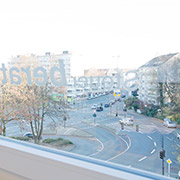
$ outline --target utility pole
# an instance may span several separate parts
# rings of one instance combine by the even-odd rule
[[[95,124],[96,112],[95,110],[93,114],[94,122],[94,126]]]
[[[116,102],[116,118],[118,115],[118,102]]]
[[[160,152],[160,159],[162,159],[162,175],[164,175],[164,160],[165,156],[164,143],[164,136],[162,134],[162,150]]]

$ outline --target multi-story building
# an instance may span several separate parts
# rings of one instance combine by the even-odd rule
[[[159,105],[159,101],[160,96],[159,85],[160,74],[159,72],[163,69],[161,69],[163,65],[172,60],[173,57],[176,56],[176,53],[174,54],[163,55],[155,58],[149,61],[138,69],[139,80],[138,84],[139,88],[138,95],[139,93],[139,99],[145,103],[150,104]]]
[[[54,66],[58,66],[59,64],[58,60],[63,60],[65,71],[66,78],[69,78],[71,75],[71,53],[67,51],[63,51],[63,53],[61,54],[51,54],[50,52],[46,52],[46,54],[45,55],[37,56],[37,57],[39,60],[41,65],[48,70],[52,67]]]
[[[26,64],[27,66],[27,62],[29,66],[35,65],[33,64],[37,63],[36,60],[37,59],[39,64],[35,64],[41,66],[47,70],[48,71],[54,66],[58,66],[59,64],[59,60],[63,60],[65,71],[66,78],[69,78],[71,75],[71,53],[67,51],[63,51],[63,53],[61,54],[51,54],[50,52],[46,52],[45,55],[37,55],[37,56],[32,54],[27,56],[20,56],[14,57],[8,62],[8,66],[11,67],[16,64],[23,66],[23,62],[25,66]],[[25,61],[23,60],[26,59]]]
[[[22,67],[25,66],[25,67],[28,66],[34,68],[37,66],[41,66],[42,67],[49,73],[51,68],[55,66],[58,67],[59,67],[59,60],[61,60],[63,61],[66,79],[70,78],[71,76],[71,53],[68,51],[63,51],[63,53],[61,54],[52,54],[49,52],[45,53],[45,55],[33,55],[33,54],[25,56],[18,56],[11,59],[8,63],[9,68],[15,65],[18,65]],[[60,99],[58,98],[65,99],[66,99],[67,95],[67,87],[65,86],[57,87],[53,86],[53,83],[49,82],[49,87],[50,85],[53,89],[53,96],[55,99]],[[59,80],[61,79],[61,74],[59,73],[55,73],[55,77],[58,81]],[[56,97],[57,95],[57,98]]]
[[[112,91],[122,92],[123,90],[123,93],[128,95],[128,92],[125,91],[124,83],[126,79],[125,74],[130,70],[124,69],[98,69],[92,68],[84,71],[84,76],[82,77],[72,77],[68,79],[67,94],[67,96],[71,102],[75,97],[90,97],[88,98],[96,97],[101,94],[104,94],[105,92]]]

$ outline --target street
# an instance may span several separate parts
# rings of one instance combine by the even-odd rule
[[[180,128],[172,129],[163,126],[162,121],[136,113],[131,110],[123,111],[123,98],[120,103],[118,100],[112,107],[104,108],[102,112],[96,112],[90,108],[95,104],[103,104],[108,103],[114,99],[113,95],[109,94],[89,100],[82,100],[76,103],[68,113],[70,118],[66,123],[66,131],[59,131],[58,137],[60,136],[73,142],[74,147],[71,152],[110,162],[127,166],[130,168],[136,168],[162,174],[162,161],[160,158],[160,152],[162,149],[162,136],[164,140],[165,157],[164,162],[165,169],[164,173],[167,177],[167,164],[166,160],[169,159],[172,161],[171,168],[171,177],[177,177],[178,172],[180,169],[180,162],[176,159],[180,153],[180,140],[176,136],[176,132],[180,132]],[[133,117],[134,121],[134,126],[124,126],[124,130],[122,130],[118,120],[123,116]],[[7,136],[21,134],[17,124],[9,125],[7,128]],[[139,125],[139,131],[136,133],[136,125]],[[96,117],[93,117],[93,113],[96,113]],[[116,116],[117,112],[119,116]]]

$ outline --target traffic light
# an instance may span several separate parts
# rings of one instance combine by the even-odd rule
[[[160,159],[163,159],[165,156],[165,150],[161,150],[163,151],[160,151]]]

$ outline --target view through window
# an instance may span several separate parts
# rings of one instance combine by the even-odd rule
[[[0,59],[0,109],[1,135],[77,154],[125,166],[129,168],[136,168],[174,178],[179,178],[180,174],[180,57],[178,41],[180,42],[179,10],[180,4],[179,0],[94,0],[88,1],[78,0],[74,1],[70,0],[25,1],[21,0],[8,0],[0,3],[0,20],[1,24],[0,43],[1,48]]]

